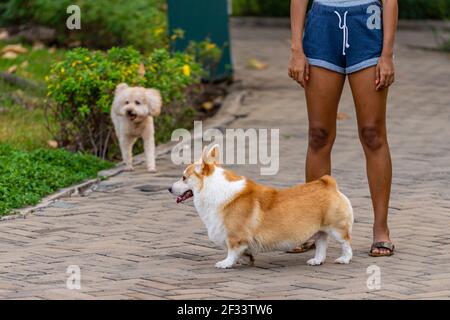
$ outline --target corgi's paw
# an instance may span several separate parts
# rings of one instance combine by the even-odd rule
[[[307,261],[307,264],[311,266],[315,266],[320,265],[324,263],[324,260],[316,259],[317,258],[312,258]]]
[[[342,256],[338,258],[335,261],[335,263],[340,264],[349,264],[351,260],[351,257],[348,257]]]
[[[235,263],[229,260],[225,259],[221,261],[220,261],[215,264],[215,267],[219,269],[228,269],[233,267],[234,264]]]
[[[157,171],[155,167],[147,167],[147,172],[150,173],[156,173]]]
[[[129,172],[130,172],[134,171],[134,167],[131,165],[126,165],[124,169],[124,171]]]

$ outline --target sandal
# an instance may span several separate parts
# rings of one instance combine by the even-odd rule
[[[293,249],[286,251],[288,253],[294,253],[294,254],[306,252],[310,250],[315,249],[315,242],[313,241],[311,242],[307,242]]]
[[[372,244],[371,249],[369,253],[369,256],[376,257],[388,256],[392,256],[394,254],[395,246],[390,242],[376,242]],[[373,253],[374,248],[375,249],[386,249],[389,251],[385,253]]]

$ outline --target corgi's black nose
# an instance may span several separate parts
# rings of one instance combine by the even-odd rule
[[[170,187],[169,186],[168,190],[171,194],[172,192],[172,188]]]

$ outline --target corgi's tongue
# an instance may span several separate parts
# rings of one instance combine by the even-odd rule
[[[178,203],[183,202],[188,199],[192,197],[193,195],[192,191],[190,190],[187,191],[181,195],[176,198],[176,202]]]

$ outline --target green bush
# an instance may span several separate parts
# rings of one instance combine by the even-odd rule
[[[100,49],[108,49],[114,46],[125,46],[130,45],[142,51],[146,51],[166,44],[166,15],[164,11],[165,0],[135,0],[131,1],[115,0],[7,0],[0,6],[0,26],[5,26],[21,24],[46,26],[56,30],[59,44],[79,43],[83,46]],[[68,5],[79,5],[81,10],[81,30],[70,30],[66,28],[66,21],[69,16],[66,12]]]
[[[401,19],[450,19],[450,0],[399,0],[399,14]],[[233,0],[233,14],[239,16],[289,16],[290,8],[290,0]]]
[[[196,61],[202,66],[205,71],[207,78],[211,79],[215,78],[218,66],[222,58],[223,54],[223,48],[218,47],[215,43],[211,42],[209,38],[199,42],[191,41],[185,51],[193,56],[194,56]]]
[[[96,177],[98,171],[111,167],[112,164],[101,160],[95,157],[78,153],[75,154],[62,150],[39,149],[31,152],[21,151],[4,144],[0,144],[0,216],[10,213],[13,209],[35,204],[43,197],[61,188],[87,179]]]
[[[117,84],[124,82],[132,86],[152,87],[160,90],[163,98],[164,104],[162,115],[156,119],[157,142],[167,139],[167,131],[177,124],[176,117],[185,117],[187,111],[183,104],[186,91],[194,85],[199,83],[202,70],[191,55],[180,53],[171,54],[165,49],[154,50],[149,56],[145,57],[133,48],[112,48],[108,52],[92,51],[82,48],[75,49],[67,52],[65,59],[52,67],[50,76],[46,78],[49,100],[46,107],[52,123],[57,123],[55,137],[59,144],[71,150],[87,152],[103,158],[112,158],[117,151],[115,139],[111,139],[114,131],[110,119],[110,111],[114,91]],[[176,109],[180,102],[184,108]],[[161,132],[165,132],[165,136],[161,136]]]

